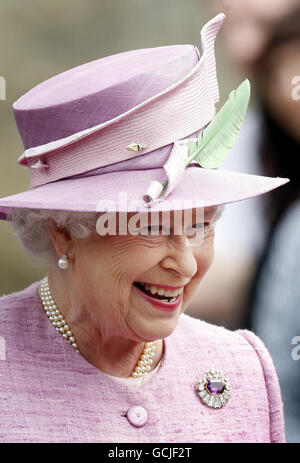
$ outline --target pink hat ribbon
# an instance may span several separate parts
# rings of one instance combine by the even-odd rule
[[[188,157],[188,139],[182,139],[184,140],[175,141],[169,158],[163,167],[166,173],[168,179],[167,188],[164,194],[164,197],[168,196],[177,186],[181,181],[184,175],[185,170],[186,166],[186,162]],[[152,203],[155,201],[161,202],[164,198],[158,199],[164,188],[164,185],[159,182],[155,180],[151,182],[147,191],[143,198],[146,203]]]

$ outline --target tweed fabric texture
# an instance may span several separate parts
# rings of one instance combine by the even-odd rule
[[[244,330],[233,332],[184,315],[180,316],[176,330],[164,340],[164,354],[157,372],[141,387],[135,388],[128,384],[121,383],[98,370],[77,353],[53,327],[43,310],[37,292],[39,282],[35,282],[25,290],[0,298],[0,335],[6,346],[0,361],[0,442],[152,442],[285,442],[282,401],[277,376],[270,355],[260,339],[251,332]],[[219,369],[230,381],[233,395],[222,409],[212,409],[203,404],[195,390],[196,381],[211,368]],[[126,416],[127,409],[137,405],[144,407],[148,412],[149,417],[147,423],[139,428],[132,426]]]

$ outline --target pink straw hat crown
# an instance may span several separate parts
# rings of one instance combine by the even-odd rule
[[[176,83],[188,73],[197,63],[199,59],[199,53],[193,45],[175,45],[148,49],[133,50],[105,57],[82,65],[64,72],[38,85],[22,96],[13,105],[13,111],[25,149],[31,148],[64,138],[88,128],[108,122],[132,109],[163,91],[169,86]]]

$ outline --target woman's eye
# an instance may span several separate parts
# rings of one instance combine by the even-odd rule
[[[186,232],[188,236],[190,235],[194,235],[196,231],[197,232],[198,232],[208,227],[209,225],[206,223],[196,223],[189,227],[187,227]]]
[[[150,225],[141,228],[138,234],[144,236],[151,236],[155,237],[163,235],[170,235],[170,231],[167,226],[157,225]],[[209,223],[196,223],[191,226],[187,227],[186,228],[186,234],[189,236],[194,236],[196,232],[197,233],[200,234],[204,231],[209,227]]]
[[[160,225],[150,225],[140,229],[140,234],[143,235],[157,236],[162,234],[166,234],[166,228]],[[165,231],[165,233],[162,232]]]

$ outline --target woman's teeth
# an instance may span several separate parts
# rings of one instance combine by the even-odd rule
[[[151,296],[156,298],[162,301],[163,302],[167,302],[172,303],[176,301],[178,297],[183,291],[184,287],[177,289],[172,290],[170,289],[165,289],[139,282],[138,285],[142,289],[147,293],[150,293]]]

